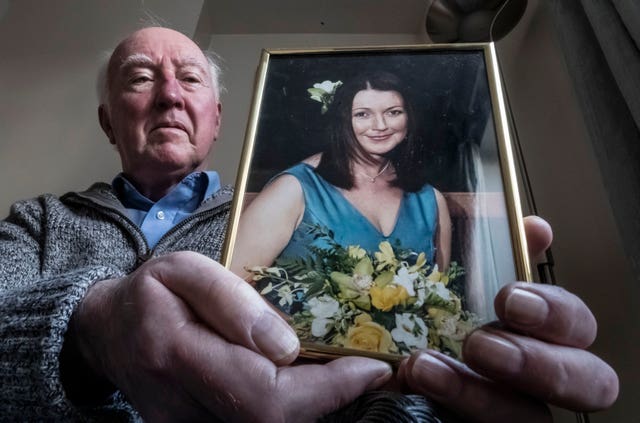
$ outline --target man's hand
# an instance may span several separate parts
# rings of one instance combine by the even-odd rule
[[[585,350],[595,339],[597,328],[596,321],[587,306],[576,296],[558,287],[526,283],[512,283],[501,290],[494,301],[499,322],[487,325],[473,332],[466,340],[463,349],[465,365],[437,352],[427,351],[416,353],[402,363],[399,372],[399,379],[412,390],[435,400],[472,421],[485,422],[540,422],[552,420],[546,402],[577,411],[594,411],[608,407],[616,400],[618,392],[618,378],[613,369],[599,358]],[[524,220],[531,257],[537,256],[550,246],[552,236],[550,226],[540,218],[530,217]]]
[[[347,404],[365,391],[383,385],[391,376],[391,368],[387,364],[369,359],[352,357],[340,359],[324,365],[304,365],[287,367],[297,356],[300,344],[292,329],[263,300],[253,288],[217,263],[197,253],[182,252],[149,261],[126,278],[100,282],[91,289],[74,316],[76,344],[93,369],[107,378],[124,393],[147,421],[187,421],[212,420],[213,416],[229,421],[312,421]]]

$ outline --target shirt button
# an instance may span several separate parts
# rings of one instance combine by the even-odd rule
[[[165,213],[162,211],[158,211],[156,214],[156,218],[160,220],[164,220],[165,218]]]

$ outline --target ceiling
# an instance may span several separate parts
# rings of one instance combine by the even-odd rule
[[[215,34],[287,33],[363,33],[367,34],[402,33],[419,33],[423,27],[425,11],[430,0],[263,0],[205,0],[198,24],[197,32]]]
[[[143,26],[158,24],[172,27],[189,35],[193,34],[203,6],[203,0],[185,0],[178,2],[167,0],[60,0],[51,1],[31,0],[0,0],[0,57],[14,59],[55,54],[64,57],[85,56],[101,50],[111,48],[127,34]]]
[[[417,34],[424,31],[425,10],[432,0],[183,0],[179,2],[171,0],[61,0],[52,1],[30,0],[0,0],[0,52],[6,57],[34,56],[40,53],[47,54],[52,51],[73,53],[111,46],[126,34],[142,26],[158,24],[175,28],[191,36],[208,37],[215,34],[303,33],[350,34]]]

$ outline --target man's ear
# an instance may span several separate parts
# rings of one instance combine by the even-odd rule
[[[99,122],[101,127],[107,136],[111,144],[115,145],[115,140],[113,136],[112,126],[111,126],[109,113],[105,105],[101,104],[98,109]]]
[[[219,135],[221,123],[222,115],[222,106],[221,102],[217,102],[217,111],[215,119],[216,119],[216,128],[214,136],[214,141],[217,141],[217,139]]]

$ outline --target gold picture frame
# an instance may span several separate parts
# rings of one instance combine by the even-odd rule
[[[236,187],[236,191],[222,262],[242,275],[288,316],[300,337],[304,355],[319,358],[357,354],[397,362],[415,348],[436,348],[457,358],[464,335],[475,326],[494,319],[493,298],[502,285],[514,280],[532,281],[526,243],[505,101],[493,42],[464,44],[418,45],[301,50],[281,49],[264,50],[257,70],[255,90]],[[450,259],[444,270],[436,267],[442,248],[434,231],[423,237],[435,247],[427,253],[403,246],[403,239],[383,235],[378,248],[358,249],[359,243],[342,244],[336,240],[342,232],[357,231],[346,227],[352,216],[337,216],[333,227],[313,223],[305,232],[310,245],[300,257],[279,257],[272,249],[288,249],[292,243],[280,238],[301,226],[278,224],[290,210],[283,208],[293,196],[279,197],[286,201],[262,200],[252,207],[263,207],[264,213],[251,212],[256,219],[240,219],[251,202],[284,171],[306,159],[305,169],[318,178],[317,157],[327,154],[329,140],[336,140],[336,104],[351,80],[376,72],[402,81],[403,113],[412,124],[398,146],[415,137],[410,164],[444,200],[451,223]],[[398,227],[406,198],[422,195],[404,188],[393,231]],[[325,200],[310,199],[302,186],[304,211]],[[436,231],[442,226],[442,207],[438,207]],[[337,187],[329,193],[338,197],[348,189]],[[276,217],[273,228],[268,221],[259,223],[267,215]],[[424,227],[422,217],[410,224]],[[394,160],[394,173],[400,176],[399,165]],[[297,251],[307,245],[297,240]]]

